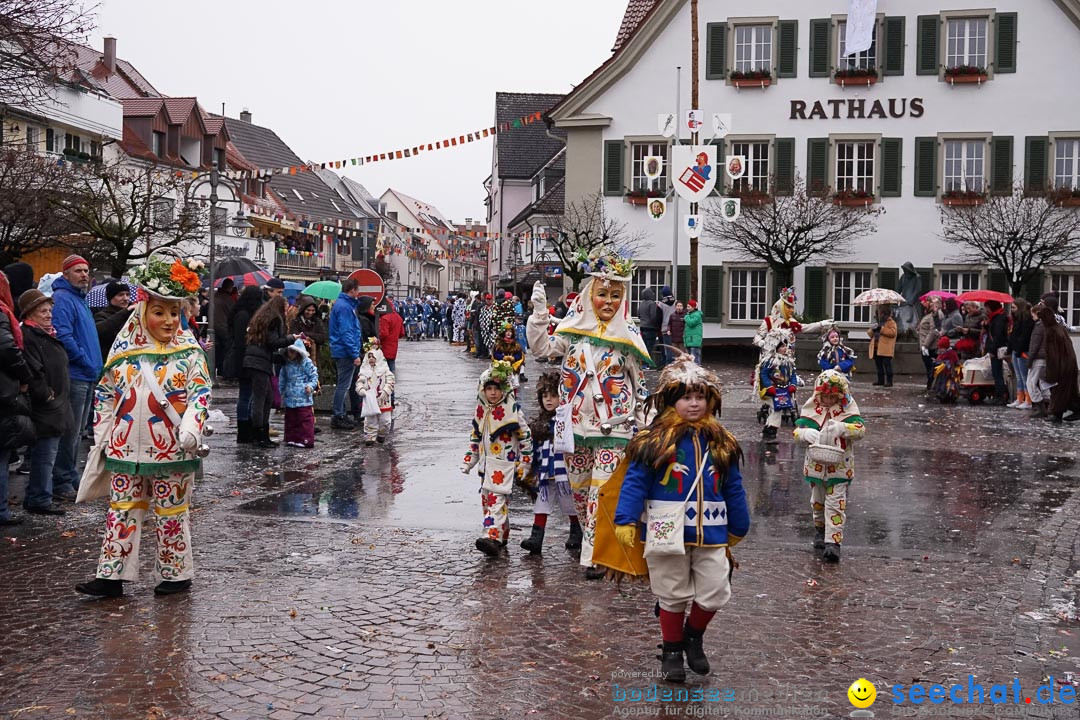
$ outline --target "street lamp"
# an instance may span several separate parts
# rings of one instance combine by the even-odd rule
[[[219,169],[211,169],[208,179],[192,184],[187,193],[192,194],[196,189],[208,184],[210,188],[210,241],[208,262],[209,272],[209,293],[207,335],[209,347],[209,370],[212,378],[216,370],[215,356],[216,347],[214,326],[216,265],[215,261],[216,239],[216,209],[219,202],[236,203],[240,206],[229,227],[235,236],[241,237],[254,226],[245,217],[239,191],[234,183],[221,177]],[[218,186],[222,184],[232,192],[232,199],[222,200],[217,193]]]

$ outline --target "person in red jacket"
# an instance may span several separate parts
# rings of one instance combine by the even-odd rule
[[[395,362],[398,351],[399,340],[405,337],[404,320],[397,311],[392,299],[388,297],[386,301],[386,310],[379,319],[378,333],[383,353],[391,372],[396,372]]]

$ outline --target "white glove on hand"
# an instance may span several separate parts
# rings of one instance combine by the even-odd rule
[[[801,431],[802,439],[809,444],[818,444],[820,441],[821,431],[810,428],[808,428]]]
[[[463,463],[460,467],[460,471],[463,475],[467,475],[466,476],[470,474],[471,469],[468,465],[464,464]]]
[[[997,359],[1002,360],[1008,355],[1008,351],[1006,347],[999,347],[997,350]]]
[[[181,449],[188,453],[193,453],[198,449],[200,442],[199,438],[191,432],[181,431],[178,438]]]
[[[929,352],[927,348],[922,346],[921,350],[921,354],[924,356],[928,356]]]
[[[531,301],[534,306],[534,313],[542,310],[546,310],[548,306],[547,304],[546,291],[545,286],[538,280],[534,285],[531,297]]]

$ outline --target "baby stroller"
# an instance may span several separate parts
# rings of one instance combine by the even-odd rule
[[[971,359],[963,362],[959,394],[967,399],[970,404],[975,405],[982,403],[987,397],[994,397],[995,384],[991,368],[991,359],[989,354],[980,357]],[[1012,378],[1008,363],[1003,363],[1003,369],[1007,389],[1012,386]]]

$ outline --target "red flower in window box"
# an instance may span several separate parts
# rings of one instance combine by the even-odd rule
[[[878,82],[878,73],[876,68],[872,67],[855,67],[853,68],[847,68],[837,69],[834,74],[834,78],[836,83],[842,86],[850,85],[869,86]]]
[[[1050,194],[1050,201],[1061,207],[1080,207],[1080,188],[1074,189],[1066,187],[1054,190]]]
[[[771,71],[765,70],[752,70],[748,71],[733,71],[729,74],[729,78],[733,86],[738,87],[759,87],[763,88],[771,85],[772,77]]]
[[[980,84],[987,81],[988,75],[986,68],[979,66],[962,65],[945,69],[945,80],[951,84]]]
[[[953,207],[962,206],[978,206],[984,204],[986,199],[985,194],[972,191],[960,191],[955,190],[945,192],[942,196],[942,203],[947,206]]]
[[[845,207],[865,207],[874,203],[874,194],[864,190],[843,190],[835,193],[832,199],[834,204]]]

